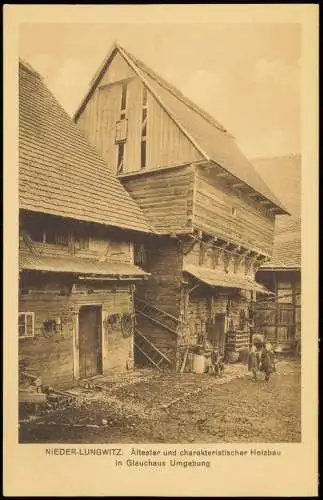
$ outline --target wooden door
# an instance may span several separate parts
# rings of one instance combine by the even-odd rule
[[[80,378],[89,377],[102,373],[102,357],[101,334],[101,306],[84,306],[80,308],[79,315],[79,374]]]
[[[215,314],[208,323],[207,328],[208,339],[214,347],[218,347],[220,355],[224,355],[225,331],[225,314]]]

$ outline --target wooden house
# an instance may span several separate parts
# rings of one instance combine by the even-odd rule
[[[46,86],[41,77],[26,63],[20,60],[19,69],[19,315],[18,321],[20,361],[25,370],[40,376],[43,384],[58,387],[72,386],[81,378],[114,371],[122,372],[133,366],[133,296],[135,284],[148,275],[134,264],[134,243],[152,232],[146,217],[107,165],[91,146]]]
[[[158,356],[154,356],[153,345],[165,356],[173,367],[179,366],[187,346],[207,339],[223,353],[225,349],[238,350],[248,346],[250,327],[250,304],[257,291],[266,291],[264,287],[255,281],[255,271],[272,256],[275,217],[287,211],[239,149],[230,133],[211,116],[185,97],[174,87],[119,45],[115,44],[92,80],[89,90],[73,118],[83,133],[104,158],[147,217],[156,235],[135,248],[135,261],[150,273],[150,278],[137,286],[135,299],[137,320],[136,333],[137,351],[156,365]]]
[[[281,198],[292,215],[291,217],[283,216],[278,219],[275,227],[274,248],[272,259],[260,267],[257,273],[257,279],[265,286],[274,293],[274,298],[269,300],[259,295],[257,303],[255,321],[258,329],[266,333],[279,350],[289,350],[300,344],[301,336],[301,188],[301,155],[291,155],[285,157],[260,159],[254,162],[256,167],[272,190]]]

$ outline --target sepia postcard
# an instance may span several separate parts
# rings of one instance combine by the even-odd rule
[[[318,394],[317,390],[318,320],[318,10],[315,4],[238,5],[159,5],[5,6],[4,13],[4,216],[4,496],[162,496],[260,496],[318,496]]]

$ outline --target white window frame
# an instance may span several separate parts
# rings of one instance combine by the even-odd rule
[[[28,338],[33,338],[34,336],[34,323],[35,325],[34,316],[34,312],[19,312],[18,315],[18,335],[19,339]],[[25,322],[24,320],[25,328],[25,333],[24,335],[20,335],[19,328],[19,318],[22,316],[24,316]],[[27,318],[29,315],[32,319],[32,333],[31,335],[27,335],[26,333],[27,329]]]

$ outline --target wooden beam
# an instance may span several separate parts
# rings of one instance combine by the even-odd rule
[[[201,285],[199,284],[195,284],[192,288],[187,291],[188,295],[189,294]]]
[[[190,253],[190,252],[194,247],[197,243],[197,240],[194,238],[192,238],[192,239],[189,246],[185,250],[184,252],[183,250],[183,254],[186,255]]]
[[[251,198],[258,198],[260,195],[258,193],[252,192],[247,195]]]
[[[231,177],[231,174],[228,174],[230,173],[224,170],[223,170],[217,173],[218,178],[219,177]]]

